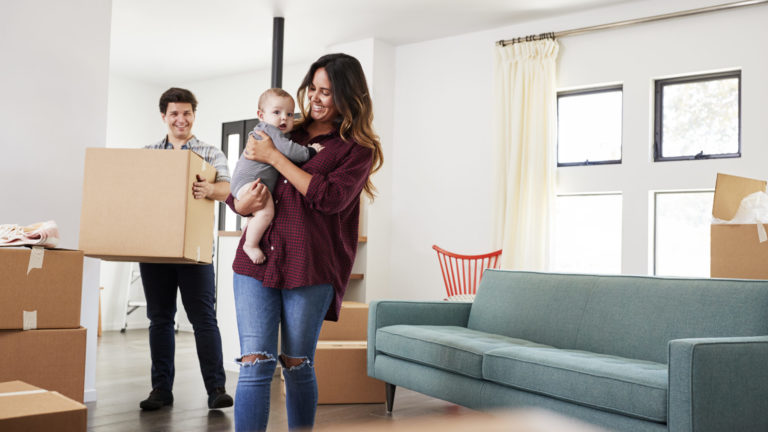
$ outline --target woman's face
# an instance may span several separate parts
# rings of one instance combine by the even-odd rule
[[[333,100],[331,83],[325,69],[320,67],[315,73],[312,82],[309,87],[307,93],[310,104],[310,116],[314,121],[323,122],[333,122],[339,114]]]

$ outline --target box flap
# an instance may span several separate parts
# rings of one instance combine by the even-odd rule
[[[4,394],[20,392],[25,392],[37,390],[41,390],[40,388],[19,380],[13,380],[15,381],[0,382],[0,394]]]
[[[319,340],[317,344],[317,349],[367,349],[367,341],[356,341],[334,340]]]
[[[195,152],[189,151],[189,160],[187,168],[187,184],[185,226],[185,232],[183,249],[184,257],[194,262],[211,262],[213,251],[213,231],[201,231],[198,227],[205,226],[214,227],[214,212],[215,206],[214,201],[207,199],[195,199],[192,190],[193,183],[197,181],[198,175],[210,183],[214,183],[218,171]]]
[[[713,209],[712,213],[715,218],[726,220],[731,220],[737,212],[743,198],[755,192],[766,191],[766,181],[741,177],[718,173],[717,176],[713,204]]]

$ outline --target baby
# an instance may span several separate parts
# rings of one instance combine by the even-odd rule
[[[248,160],[242,154],[233,172],[230,190],[235,191],[237,200],[242,199],[257,178],[268,188],[270,195],[266,205],[263,209],[253,213],[247,224],[243,249],[252,261],[257,264],[261,264],[266,260],[266,256],[259,247],[259,243],[266,229],[274,217],[274,204],[271,194],[274,188],[278,175],[278,171],[269,164]],[[303,163],[323,149],[322,145],[315,143],[308,146],[303,146],[290,140],[286,135],[293,128],[294,120],[294,101],[290,94],[279,88],[271,88],[261,95],[258,102],[258,116],[260,123],[253,129],[262,131],[270,137],[279,151],[295,163]],[[261,139],[257,133],[249,132],[256,139]]]

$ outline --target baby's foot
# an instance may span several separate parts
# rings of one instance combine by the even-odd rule
[[[265,255],[260,248],[243,245],[243,249],[250,259],[256,264],[260,264],[264,263],[266,259]]]

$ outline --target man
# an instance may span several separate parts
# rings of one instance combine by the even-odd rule
[[[156,410],[173,404],[173,390],[174,371],[176,294],[178,286],[184,308],[193,327],[201,372],[208,395],[208,408],[215,409],[233,406],[233,398],[226,393],[221,338],[214,309],[215,295],[214,268],[212,264],[162,264],[140,263],[140,269],[147,306],[147,315],[150,321],[149,338],[152,363],[152,390],[148,398],[140,402],[141,410]],[[168,129],[168,134],[163,140],[145,148],[169,150],[192,150],[218,171],[213,184],[204,180],[192,183],[194,199],[226,200],[230,192],[230,176],[225,155],[217,148],[200,141],[190,132],[194,123],[197,103],[195,96],[188,89],[172,88],[161,95],[159,106],[162,118]]]

